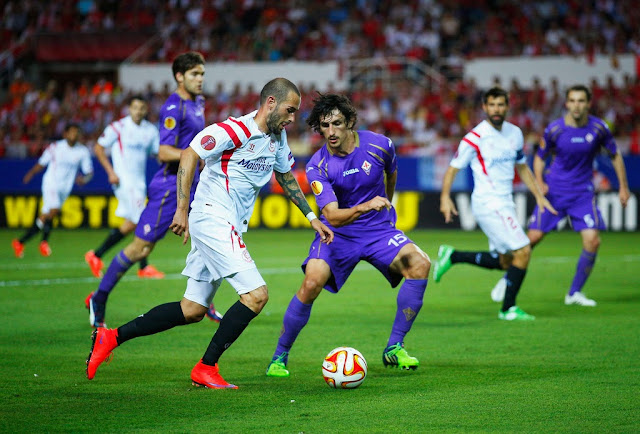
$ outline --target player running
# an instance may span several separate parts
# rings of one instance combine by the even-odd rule
[[[134,95],[128,100],[129,115],[110,124],[100,136],[94,149],[96,156],[108,175],[108,180],[118,201],[118,206],[114,214],[124,219],[120,227],[112,230],[104,241],[95,251],[91,250],[85,254],[85,260],[89,266],[93,275],[98,278],[102,277],[103,262],[101,258],[107,251],[135,229],[146,203],[146,167],[149,156],[158,154],[159,146],[159,133],[157,127],[145,119],[148,111],[148,104],[143,95]],[[142,278],[161,278],[165,275],[158,271],[143,258],[139,263],[138,276]],[[106,153],[107,148],[111,154],[111,162]]]
[[[42,230],[42,237],[39,247],[40,254],[46,257],[50,256],[52,252],[48,242],[54,217],[59,215],[62,206],[68,197],[73,187],[74,183],[81,186],[89,182],[93,175],[93,165],[89,151],[86,146],[78,142],[81,130],[77,124],[71,123],[65,126],[63,139],[50,144],[36,163],[24,176],[23,183],[28,184],[34,175],[46,168],[42,181],[42,193],[43,203],[40,215],[36,218],[32,227],[19,239],[12,240],[12,247],[17,258],[22,258],[24,254],[24,243]],[[84,176],[77,174],[79,168]]]
[[[269,299],[267,287],[241,236],[248,228],[248,223],[260,190],[270,179],[273,173],[287,196],[308,218],[313,228],[324,243],[330,243],[334,235],[313,213],[291,171],[294,161],[288,145],[285,127],[293,121],[301,102],[300,92],[292,82],[283,78],[277,78],[267,83],[261,92],[259,110],[236,119],[232,118],[209,126],[194,137],[189,147],[183,151],[177,177],[177,208],[171,226],[173,232],[184,237],[185,243],[191,235],[192,245],[183,274],[188,277],[185,293],[181,301],[158,306],[117,329],[98,328],[93,335],[93,346],[87,362],[87,378],[93,379],[97,369],[116,347],[131,339],[160,332],[178,326],[202,321],[221,282],[226,279],[239,295],[239,300],[228,309],[202,358],[192,369],[191,380],[194,385],[217,389],[238,388],[223,379],[219,372],[218,361],[225,350],[240,336],[251,320],[259,314]],[[206,161],[189,214],[189,192],[199,159]]]
[[[512,195],[514,167],[525,184],[534,195],[539,208],[548,210],[552,215],[557,213],[539,189],[527,164],[523,149],[523,137],[521,129],[505,120],[509,104],[508,93],[498,86],[488,90],[483,96],[483,109],[487,118],[465,135],[444,176],[440,202],[440,209],[447,223],[452,222],[452,215],[458,214],[450,195],[452,183],[459,170],[470,165],[473,175],[472,212],[478,224],[489,240],[490,251],[478,252],[456,251],[452,246],[442,245],[438,251],[438,259],[434,268],[434,279],[437,283],[454,263],[467,263],[490,269],[506,269],[507,285],[502,307],[498,315],[498,319],[510,321],[524,321],[536,319],[516,306],[516,298],[526,273],[531,251],[529,240],[518,222]]]

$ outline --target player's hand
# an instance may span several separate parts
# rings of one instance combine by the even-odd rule
[[[328,244],[332,242],[334,238],[334,234],[332,230],[327,227],[326,225],[316,218],[310,222],[312,227],[319,235],[323,243]]]
[[[83,176],[79,175],[77,175],[75,181],[75,182],[78,186],[82,186],[86,184],[85,179]]]
[[[367,207],[371,210],[380,211],[385,208],[388,210],[390,210],[392,206],[390,202],[386,197],[376,196],[376,197],[367,202]]]
[[[31,180],[33,178],[33,174],[30,172],[28,172],[23,178],[22,182],[24,183],[22,184],[28,184]]]
[[[619,191],[619,195],[620,203],[624,209],[627,205],[628,201],[630,197],[630,193],[628,189],[624,188],[626,189],[620,189]]]
[[[452,222],[452,215],[458,216],[458,212],[450,196],[442,196],[440,202],[440,211],[444,216],[446,224]]]
[[[189,238],[188,218],[188,214],[187,210],[176,209],[173,220],[169,228],[173,233],[179,236],[183,236],[183,240],[182,244],[185,245]]]
[[[537,182],[538,187],[541,193],[546,196],[549,191],[549,188],[547,183],[543,182]]]
[[[555,215],[559,214],[558,213],[555,209],[545,197],[542,197],[537,203],[539,208],[542,209],[546,209],[550,212]]]
[[[108,176],[108,180],[109,184],[115,185],[119,185],[120,181],[118,176],[114,173],[109,175]]]

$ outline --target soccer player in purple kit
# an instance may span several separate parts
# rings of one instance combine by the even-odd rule
[[[560,220],[568,216],[574,231],[579,232],[582,239],[582,251],[578,260],[574,277],[564,301],[566,305],[576,305],[594,307],[597,303],[583,294],[582,289],[594,266],[600,242],[599,231],[606,229],[601,213],[596,205],[592,180],[594,158],[604,147],[611,158],[619,183],[619,199],[624,208],[630,196],[624,163],[611,132],[604,121],[589,114],[591,95],[590,89],[583,85],[574,85],[566,91],[566,104],[567,112],[565,116],[550,123],[545,130],[544,138],[534,159],[534,172],[536,180],[541,189],[558,213],[554,215],[536,206],[529,220],[529,229],[527,234],[532,247],[540,243],[546,234],[555,229]],[[500,301],[504,294],[504,279],[500,279],[491,294],[493,301]],[[550,153],[553,159],[545,175],[546,159]]]
[[[369,262],[381,272],[394,288],[405,278],[397,296],[397,309],[390,336],[382,357],[384,365],[405,369],[417,369],[419,360],[410,356],[404,348],[404,340],[422,306],[430,267],[429,257],[401,231],[395,227],[397,213],[391,204],[397,177],[397,164],[394,146],[389,138],[366,130],[353,130],[357,120],[357,112],[347,97],[333,94],[320,95],[313,101],[314,105],[307,121],[308,125],[326,139],[326,144],[312,156],[306,167],[307,176],[322,214],[321,219],[336,234],[332,245],[322,245],[318,236],[312,241],[308,256],[302,265],[305,275],[301,287],[293,297],[284,315],[282,332],[272,359],[266,371],[268,377],[289,377],[287,366],[289,353],[296,338],[309,319],[313,303],[324,288],[335,294],[339,291],[356,265],[362,260]]]
[[[204,114],[203,79],[205,71],[204,60],[201,54],[194,52],[187,52],[177,56],[172,65],[172,72],[177,85],[176,91],[171,94],[160,110],[160,143],[158,157],[163,164],[154,176],[148,187],[148,202],[136,226],[134,240],[114,257],[103,277],[98,288],[88,300],[90,314],[89,321],[93,327],[103,327],[108,296],[120,279],[134,263],[148,257],[157,242],[163,238],[168,230],[177,206],[176,189],[177,172],[182,150],[188,147],[193,138],[205,125]],[[192,198],[200,173],[196,173],[191,192]]]

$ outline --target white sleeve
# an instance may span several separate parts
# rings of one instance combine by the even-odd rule
[[[89,150],[85,147],[85,152],[83,153],[83,157],[81,163],[81,170],[84,175],[89,175],[87,174],[93,173],[93,164]]]
[[[97,143],[101,146],[105,148],[109,148],[117,141],[119,134],[115,129],[111,123],[105,129],[100,137],[98,138]]]
[[[232,126],[227,124],[224,128],[219,125],[221,124],[213,124],[207,127],[195,136],[190,143],[190,147],[196,152],[201,159],[218,158],[224,151],[232,149],[239,148],[243,143],[239,138],[238,134]]]
[[[288,144],[285,131],[281,133],[282,140],[281,145],[276,154],[276,158],[274,166],[274,170],[280,173],[286,173],[292,170],[293,166],[295,165],[295,161]]]
[[[527,158],[525,154],[524,153],[524,140],[522,132],[519,128],[518,133],[516,141],[516,164],[524,164],[527,162]]]
[[[468,166],[475,157],[476,157],[477,153],[476,149],[468,143],[463,139],[460,143],[458,149],[450,163],[450,167],[451,166],[458,169],[462,169]]]
[[[45,150],[38,160],[38,164],[45,167],[51,162],[53,155],[52,155],[55,144],[50,144]]]
[[[159,152],[159,133],[158,129],[154,126],[152,124],[152,129],[154,133],[152,138],[152,142],[148,152],[149,155],[157,155]]]

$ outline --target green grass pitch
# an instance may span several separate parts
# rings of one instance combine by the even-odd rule
[[[497,320],[498,307],[488,294],[501,273],[456,264],[439,283],[429,282],[423,308],[405,342],[407,350],[421,361],[418,371],[402,372],[383,368],[381,357],[395,312],[395,293],[379,273],[366,264],[359,265],[339,295],[325,293],[316,301],[309,324],[302,332],[289,359],[290,379],[267,378],[264,372],[274,349],[286,306],[303,278],[298,266],[306,254],[312,232],[252,230],[244,238],[269,287],[270,303],[219,361],[223,377],[239,386],[239,390],[208,390],[191,387],[188,373],[203,353],[217,325],[207,321],[131,341],[116,350],[110,364],[101,366],[93,382],[85,378],[85,360],[90,348],[88,316],[82,301],[98,285],[83,261],[84,252],[99,245],[107,231],[53,231],[50,242],[54,254],[48,258],[39,257],[36,239],[27,244],[24,260],[14,259],[9,242],[18,232],[0,230],[0,432],[276,432],[281,433],[380,432],[640,432],[640,233],[603,233],[599,258],[584,291],[598,302],[596,309],[563,305],[563,296],[571,281],[581,247],[579,236],[571,231],[551,234],[535,251],[517,304],[538,318],[533,323],[507,323]],[[164,281],[137,280],[134,267],[110,296],[106,323],[117,327],[158,304],[181,299],[186,281],[180,274],[188,249],[171,233],[153,251],[150,262],[169,274]],[[356,390],[330,390],[321,377],[321,360],[334,346],[353,346],[363,353],[369,364],[368,378]],[[434,260],[440,243],[471,250],[487,249],[482,232],[441,231],[415,231],[409,234]],[[238,298],[226,282],[215,299],[222,312]],[[105,264],[124,246],[124,241],[105,256]]]

